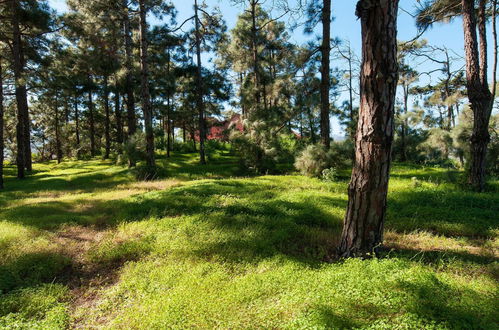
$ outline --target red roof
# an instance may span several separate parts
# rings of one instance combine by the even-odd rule
[[[241,119],[241,115],[235,114],[229,119],[223,120],[221,121],[215,118],[207,118],[206,120],[208,128],[207,136],[207,140],[211,140],[228,141],[228,131],[234,127],[238,130],[242,132],[243,130],[243,125]],[[196,141],[199,141],[199,133],[197,130],[195,137]]]

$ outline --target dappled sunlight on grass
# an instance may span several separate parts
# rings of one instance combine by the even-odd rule
[[[417,328],[490,328],[497,319],[498,239],[499,196],[493,192],[478,194],[461,190],[456,180],[461,174],[442,169],[394,165],[390,187],[383,259],[335,261],[334,256],[347,203],[347,170],[338,182],[326,182],[297,175],[273,176],[245,176],[232,156],[222,152],[208,166],[199,165],[195,154],[174,154],[171,159],[159,158],[168,177],[148,182],[138,182],[127,168],[99,160],[36,164],[34,174],[22,182],[7,177],[7,188],[0,196],[0,327],[16,323],[26,327],[62,328],[71,324],[87,328],[161,328],[165,327],[230,328],[340,328],[344,327]]]

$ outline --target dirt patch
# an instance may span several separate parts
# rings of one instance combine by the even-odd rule
[[[118,279],[118,272],[123,264],[101,264],[89,261],[88,256],[88,251],[102,240],[106,232],[95,227],[71,226],[58,231],[55,235],[54,240],[58,247],[59,252],[71,259],[72,263],[66,274],[66,280],[67,284],[70,289],[71,299],[71,313],[73,317],[71,328],[79,328],[83,327],[84,316],[75,314],[78,309],[95,306],[99,301],[102,288],[108,287],[116,283]]]

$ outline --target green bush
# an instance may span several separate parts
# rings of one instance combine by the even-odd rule
[[[135,162],[145,158],[146,152],[145,134],[139,130],[135,134],[128,138],[124,145],[124,156],[128,162],[128,160],[132,160]]]
[[[348,161],[349,153],[344,150],[345,145],[341,143],[333,143],[328,151],[324,146],[318,144],[314,145],[310,145],[305,148],[296,159],[295,164],[295,168],[301,172],[304,175],[311,177],[320,177],[323,173],[324,170],[331,168],[336,168],[335,169],[344,167]]]
[[[337,170],[333,167],[329,168],[322,171],[322,180],[325,181],[329,182],[333,182],[337,181],[338,177],[338,175]]]

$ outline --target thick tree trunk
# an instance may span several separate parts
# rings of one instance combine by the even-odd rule
[[[145,0],[139,0],[140,32],[140,51],[141,73],[141,96],[142,108],[144,116],[144,121],[146,137],[146,162],[148,167],[155,167],[154,150],[154,143],[152,111],[150,99],[149,83],[148,54],[147,26],[146,17],[147,13],[145,5]]]
[[[132,44],[132,39],[128,4],[128,0],[123,0],[122,7],[123,5],[123,21],[125,52],[125,69],[126,73],[125,78],[125,88],[127,111],[127,123],[128,129],[127,136],[128,138],[135,134],[137,127],[135,109],[135,98],[133,88],[133,81]],[[129,167],[134,167],[136,164],[134,159],[129,158],[128,163]]]
[[[110,129],[110,116],[109,97],[108,78],[106,75],[104,78],[104,99],[105,121],[105,152],[104,159],[108,159],[110,155],[111,142]]]
[[[3,73],[2,60],[0,57],[0,189],[4,188],[3,172],[4,156],[4,107],[3,103],[4,99],[3,92]]]
[[[383,239],[383,229],[386,211],[386,205],[393,136],[394,106],[398,79],[397,56],[397,32],[396,25],[398,6],[398,0],[389,1],[383,0],[360,0],[357,4],[357,16],[361,19],[362,31],[362,60],[360,92],[360,108],[356,139],[356,157],[348,192],[349,198],[339,250],[340,257],[365,256],[375,251]]]
[[[471,160],[469,176],[469,183],[476,191],[483,191],[485,187],[486,177],[486,156],[487,148],[490,138],[488,129],[493,102],[492,95],[488,87],[487,74],[486,46],[485,23],[485,12],[483,0],[480,1],[479,12],[480,21],[479,22],[480,48],[482,49],[482,63],[480,63],[476,31],[477,25],[473,0],[462,0],[463,16],[463,24],[465,48],[466,71],[468,96],[474,116],[474,121],[473,130],[471,138]]]
[[[96,154],[95,145],[95,129],[94,110],[94,106],[92,94],[92,91],[88,91],[88,101],[89,119],[89,123],[90,143],[90,147],[91,155],[93,158]]]
[[[320,88],[321,108],[320,117],[321,139],[322,144],[328,149],[330,146],[330,120],[329,116],[330,110],[330,102],[329,98],[330,86],[330,50],[331,44],[330,35],[331,13],[331,0],[323,0],[322,17],[322,35],[321,58],[321,79]]]
[[[198,5],[197,0],[195,0],[195,6],[194,4],[195,14],[195,27],[196,55],[197,63],[196,82],[197,86],[196,101],[196,105],[198,110],[199,142],[199,146],[200,164],[206,164],[205,151],[205,119],[204,114],[203,91],[202,73],[201,68],[202,68],[201,59],[201,44],[200,25],[198,13]]]

